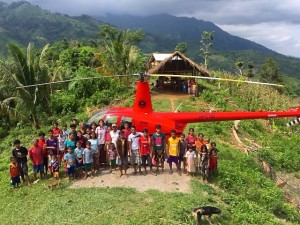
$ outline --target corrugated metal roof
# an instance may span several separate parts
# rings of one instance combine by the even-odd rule
[[[165,59],[170,57],[172,54],[170,53],[153,53],[153,54],[155,61],[159,61],[158,62],[165,60]],[[176,56],[171,59],[173,60],[181,60],[183,59],[178,56]]]

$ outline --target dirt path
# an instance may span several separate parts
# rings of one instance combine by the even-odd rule
[[[175,172],[171,175],[169,173],[169,169],[165,169],[166,173],[165,174],[160,172],[157,176],[151,175],[148,168],[148,175],[133,175],[133,169],[129,168],[128,171],[128,177],[122,176],[121,178],[119,175],[119,171],[113,171],[113,173],[109,173],[109,170],[106,169],[102,171],[92,179],[89,177],[85,180],[81,180],[77,181],[72,184],[71,188],[78,188],[101,187],[123,187],[134,188],[139,191],[142,192],[152,189],[158,190],[164,192],[190,192],[189,181],[192,178],[183,174],[180,176]],[[164,168],[168,168],[167,163]]]
[[[181,100],[183,101],[188,99],[189,97],[189,95],[188,94],[178,93],[169,92],[165,92],[165,93],[152,94],[152,99],[169,99],[171,102],[171,108],[173,112],[175,111],[178,106],[175,105],[175,101],[177,100]]]

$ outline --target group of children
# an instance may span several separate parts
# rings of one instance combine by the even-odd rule
[[[11,184],[17,188],[20,182],[20,178],[29,185],[31,184],[28,173],[27,159],[28,155],[33,168],[34,180],[38,181],[37,176],[39,173],[41,179],[45,178],[49,170],[52,177],[59,179],[62,167],[65,175],[70,179],[84,176],[85,180],[89,175],[92,179],[95,173],[100,170],[100,167],[109,165],[109,171],[116,170],[119,166],[120,176],[127,176],[127,170],[131,165],[135,173],[147,175],[147,165],[152,175],[159,173],[159,167],[164,174],[165,172],[164,168],[165,156],[170,167],[169,174],[173,173],[172,163],[175,163],[179,176],[183,172],[189,175],[199,171],[202,175],[205,181],[209,173],[217,170],[217,159],[218,151],[214,142],[210,143],[209,139],[204,140],[204,135],[200,134],[196,138],[193,127],[189,129],[189,133],[186,137],[183,133],[178,138],[176,135],[176,130],[171,130],[169,139],[161,130],[161,125],[156,125],[156,132],[150,136],[146,128],[141,132],[137,131],[135,126],[130,127],[128,122],[124,123],[121,130],[118,130],[117,125],[106,126],[103,120],[99,120],[98,124],[93,123],[88,128],[83,122],[79,123],[79,129],[77,129],[77,120],[73,120],[70,126],[70,131],[65,124],[60,129],[55,121],[53,128],[48,131],[48,137],[42,132],[39,133],[39,138],[34,139],[32,146],[28,149],[21,145],[20,140],[14,140],[15,147],[12,151],[12,155],[10,167]],[[144,167],[144,172],[140,169]],[[156,167],[155,172],[152,167]]]

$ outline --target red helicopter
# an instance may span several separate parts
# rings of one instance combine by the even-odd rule
[[[136,94],[133,107],[129,108],[112,108],[103,110],[96,113],[87,121],[87,125],[93,122],[97,122],[102,118],[108,125],[114,123],[121,129],[125,121],[135,125],[138,131],[140,131],[146,128],[149,130],[149,133],[154,133],[156,125],[161,124],[163,133],[169,134],[171,130],[175,129],[177,133],[182,133],[186,127],[187,123],[220,121],[255,119],[267,119],[285,117],[295,117],[299,122],[300,112],[300,106],[298,109],[292,108],[287,111],[282,111],[266,112],[262,111],[256,112],[183,112],[154,112],[152,105],[150,91],[149,82],[144,80],[144,75],[142,75],[136,86]],[[269,84],[265,83],[254,82],[260,84]],[[291,122],[286,125],[292,125]],[[269,85],[275,85],[274,83]]]

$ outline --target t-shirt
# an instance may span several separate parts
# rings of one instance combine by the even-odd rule
[[[57,159],[51,159],[50,164],[52,171],[53,172],[59,172],[59,163]]]
[[[122,131],[124,132],[124,136],[127,140],[128,138],[131,133],[131,129],[130,128],[126,129],[124,128]]]
[[[110,133],[111,132],[106,132],[105,135],[105,142],[109,142],[110,143],[112,139]]]
[[[74,152],[76,157],[78,158],[82,158],[82,156],[84,148],[76,148]]]
[[[188,135],[186,138],[187,144],[195,144],[195,143],[197,139],[197,137],[195,136]]]
[[[48,151],[52,151],[54,153],[52,154],[57,154],[58,141],[57,137],[54,137],[53,140],[49,139],[50,138],[46,139],[46,143],[47,147],[53,147],[53,149],[51,148],[52,149],[47,148]]]
[[[27,158],[28,152],[27,148],[26,148],[22,146],[18,149],[16,149],[16,148],[12,150],[12,154],[15,158],[16,157],[18,163],[25,163],[27,162]]]
[[[116,153],[117,155],[116,150],[117,149],[109,149],[108,152],[109,160],[113,160],[116,159]]]
[[[84,163],[93,163],[93,154],[96,152],[92,149],[88,149],[86,147],[83,151],[83,155],[85,156],[85,160]]]
[[[185,154],[187,145],[187,142],[184,140],[180,140],[179,149],[179,151],[181,155]]]
[[[105,136],[107,127],[105,126],[102,127],[98,126],[95,131],[96,134],[99,141],[98,144],[101,145],[99,144],[104,144],[105,142]]]
[[[64,159],[65,161],[66,159],[67,164],[67,168],[69,168],[75,165],[75,161],[76,157],[75,159],[75,154],[71,153],[72,154],[69,153],[65,154]]]
[[[169,144],[169,155],[172,156],[178,156],[179,152],[179,141],[180,141],[178,137],[174,138],[170,137],[168,140]]]
[[[17,163],[15,164],[11,163],[10,166],[10,175],[11,177],[15,177],[19,176],[19,168]]]
[[[47,157],[47,151],[45,147],[44,149],[44,146],[46,143],[45,139],[39,139],[38,144],[38,146],[42,148],[43,152],[43,157]]]
[[[110,131],[110,135],[112,140],[110,141],[115,144],[116,147],[117,138],[118,140],[119,136],[119,131],[118,129],[115,133],[112,129],[112,131]]]
[[[54,128],[52,129],[53,133],[54,136],[58,136],[59,132],[60,134],[60,129],[58,128]]]
[[[128,137],[128,142],[131,142],[131,149],[135,149],[133,150],[139,149],[139,139],[142,135],[142,133],[138,132],[134,133],[136,134],[131,133]]]
[[[32,161],[33,166],[34,165],[38,165],[43,163],[43,151],[41,147],[37,146],[31,146],[29,149],[29,156]]]
[[[152,137],[153,143],[153,149],[157,151],[158,150],[164,150],[165,148],[165,138],[166,138],[164,133],[159,133],[161,134],[154,133]]]
[[[87,141],[91,142],[91,148],[95,151],[93,152],[98,153],[98,139],[90,139]]]
[[[66,139],[67,139],[69,134],[70,134],[70,131],[68,130],[63,130],[62,128],[63,135],[62,136]]]
[[[83,136],[79,137],[81,138],[77,137],[77,141],[75,142],[79,141],[81,145],[82,148],[86,148],[86,144],[87,140],[85,136]]]
[[[116,145],[118,153],[121,157],[127,156],[128,154],[128,143],[127,139],[123,138],[121,139],[120,137],[117,141]]]
[[[65,146],[64,141],[65,143],[66,138],[62,135],[61,137],[59,136],[57,137],[58,141],[58,146],[60,150],[64,150]]]
[[[69,146],[72,150],[72,154],[73,153],[76,147],[75,141],[71,141],[70,139],[66,139],[64,143],[64,144],[68,150]]]
[[[146,155],[150,154],[150,145],[149,141],[150,143],[149,137],[145,137],[143,136],[139,138],[140,150],[140,154],[142,155]]]

